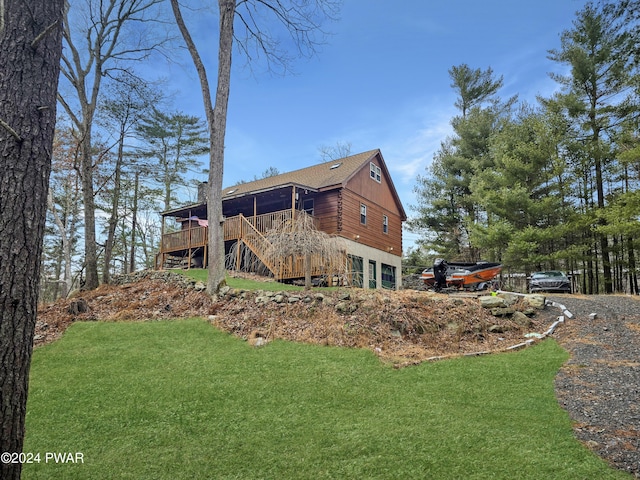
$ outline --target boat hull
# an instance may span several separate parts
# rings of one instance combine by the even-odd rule
[[[502,269],[502,265],[498,263],[486,262],[480,262],[476,263],[448,263],[446,275],[446,283],[448,287],[454,287],[474,290],[477,289],[482,289],[498,275]],[[435,279],[432,267],[422,271],[421,278],[426,285],[431,286],[435,285]]]

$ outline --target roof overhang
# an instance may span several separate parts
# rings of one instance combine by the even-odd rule
[[[300,184],[292,183],[288,183],[260,189],[243,192],[235,194],[233,193],[235,187],[231,187],[223,190],[222,201],[236,199],[251,196],[267,193],[282,189],[294,187],[300,189],[308,190],[309,191],[318,192],[318,189]],[[226,189],[227,193],[224,193]]]
[[[163,217],[178,217],[176,218],[190,216],[190,213],[196,210],[204,210],[206,213],[206,203],[196,203],[198,204],[193,204],[162,212],[159,213]]]

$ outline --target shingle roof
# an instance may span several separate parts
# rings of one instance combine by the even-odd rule
[[[255,194],[293,185],[314,191],[318,191],[341,187],[357,172],[381,153],[379,149],[375,149],[332,161],[318,164],[282,174],[224,188],[222,192],[223,201],[251,194]],[[200,208],[205,204],[199,203],[164,212],[162,212],[162,216],[176,216],[195,208]],[[406,213],[389,176],[389,185],[403,220],[406,220]],[[383,160],[380,165],[387,176],[389,175]]]
[[[256,193],[290,185],[294,185],[317,191],[331,187],[340,186],[380,151],[376,149],[332,161],[326,162],[286,173],[225,188],[222,193],[224,199],[237,197],[250,193]]]

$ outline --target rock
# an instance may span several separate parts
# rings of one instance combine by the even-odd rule
[[[301,299],[301,297],[297,296],[290,296],[287,301],[289,302],[287,303],[296,303],[300,301]]]
[[[336,304],[335,308],[338,313],[345,314],[350,314],[356,311],[357,309],[358,308],[356,304],[343,301]]]
[[[539,309],[544,309],[546,300],[546,298],[544,295],[536,294],[529,294],[524,296],[524,302],[528,305],[533,308]]]
[[[257,337],[251,342],[252,346],[256,347],[260,347],[266,345],[268,342],[265,338],[261,337]]]
[[[280,294],[278,294],[273,297],[273,301],[279,304],[283,302],[285,298],[284,295]]]
[[[515,313],[515,309],[511,307],[497,307],[491,309],[491,313],[493,316],[500,317],[510,316],[514,314]]]
[[[503,298],[495,296],[482,296],[478,298],[482,307],[491,309],[494,308],[502,308],[507,307],[507,305]]]
[[[197,291],[205,291],[206,289],[207,288],[205,283],[200,281],[199,281],[194,284],[194,289]],[[229,287],[223,287],[220,292],[221,295],[223,295],[227,292],[223,293],[222,294],[222,290],[223,290],[226,288],[228,289]]]
[[[512,293],[506,292],[499,292],[497,296],[503,299],[506,305],[509,306],[516,304],[519,300],[521,296]]]
[[[351,293],[345,292],[341,294],[340,293],[339,300],[345,301],[346,300],[350,300],[351,297],[350,294]]]
[[[507,329],[505,326],[499,325],[496,324],[489,327],[488,330],[491,333],[504,333]]]
[[[523,327],[527,327],[531,326],[533,322],[532,321],[527,315],[519,311],[517,311],[513,313],[512,318],[518,325]]]

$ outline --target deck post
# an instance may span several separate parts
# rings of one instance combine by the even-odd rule
[[[292,212],[291,216],[292,220],[292,229],[295,222],[295,211],[296,189],[295,185],[292,185]]]
[[[162,264],[160,269],[162,270],[164,265],[165,258],[164,257],[164,250],[165,222],[166,218],[163,214],[162,218],[161,227],[160,253],[162,254]]]
[[[191,258],[192,252],[191,248],[192,242],[192,213],[190,209],[189,211],[188,226],[188,251],[187,268],[189,271],[191,264]]]
[[[235,269],[236,271],[240,271],[241,253],[241,246],[242,240],[238,238],[237,243],[237,249],[236,256]]]
[[[254,195],[253,200],[253,221],[254,227],[257,227],[256,223],[257,221],[257,196]]]

